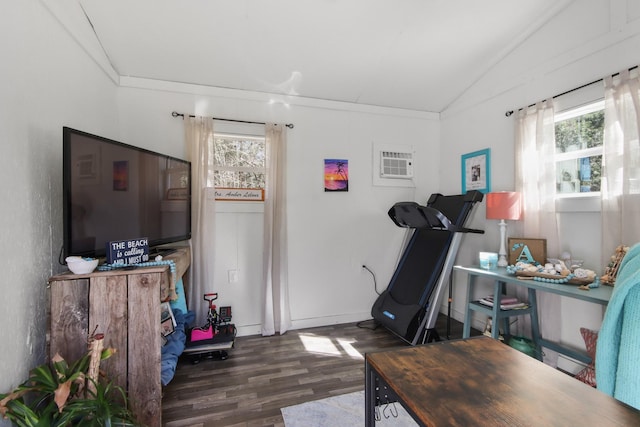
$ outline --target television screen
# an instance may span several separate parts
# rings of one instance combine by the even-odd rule
[[[189,162],[80,131],[63,127],[63,183],[64,257],[71,255],[98,257],[105,256],[107,242],[140,238],[147,238],[150,247],[190,239],[191,231],[190,189],[191,167]]]

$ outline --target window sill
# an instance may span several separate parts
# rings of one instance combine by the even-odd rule
[[[215,205],[217,213],[264,213],[264,202],[260,201],[244,201],[240,202],[226,201],[216,201]]]
[[[556,212],[562,213],[577,212],[582,212],[586,213],[591,212],[601,212],[600,193],[599,193],[584,194],[576,193],[576,195],[566,195],[556,198],[555,202],[556,208]]]

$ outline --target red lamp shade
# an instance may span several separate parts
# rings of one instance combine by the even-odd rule
[[[507,220],[520,220],[522,216],[522,205],[520,192],[508,192],[491,192],[486,195],[486,219]]]

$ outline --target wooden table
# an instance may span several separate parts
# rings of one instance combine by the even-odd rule
[[[365,392],[365,426],[375,426],[375,404],[384,404],[384,395],[401,404],[419,425],[428,426],[623,426],[640,426],[640,411],[633,408],[492,338],[482,336],[460,340],[439,342],[420,346],[372,353],[365,356],[366,383]]]

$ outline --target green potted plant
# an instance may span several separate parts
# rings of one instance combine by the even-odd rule
[[[23,427],[32,426],[135,426],[139,425],[128,407],[128,399],[124,390],[98,375],[100,361],[109,357],[116,351],[112,348],[102,349],[103,335],[94,335],[90,341],[90,350],[86,355],[71,365],[57,354],[49,364],[43,364],[30,371],[29,379],[9,393],[0,394],[0,414],[17,426]]]

